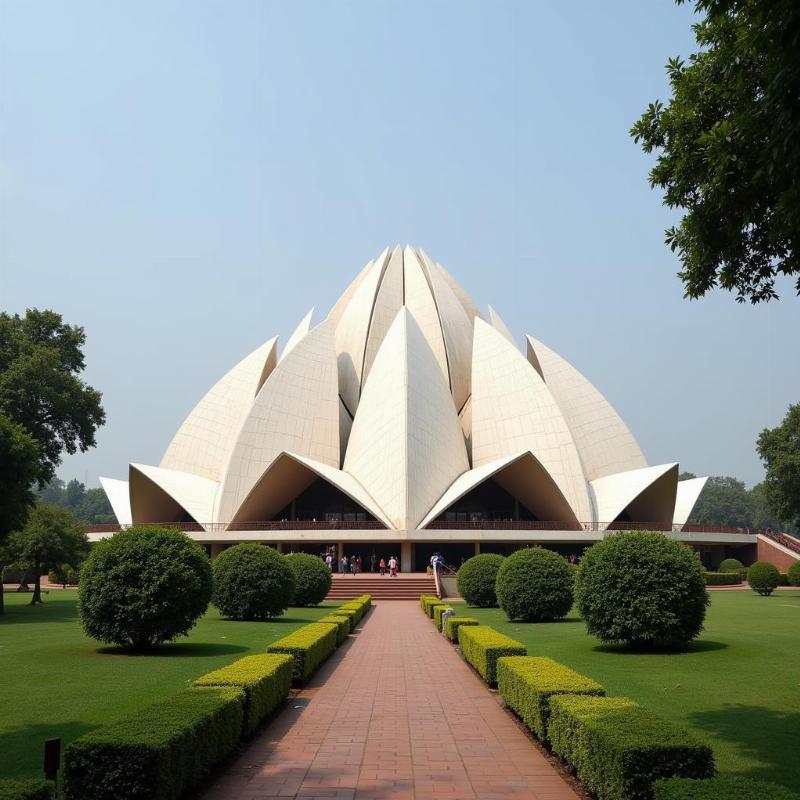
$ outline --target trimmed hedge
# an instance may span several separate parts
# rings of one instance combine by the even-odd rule
[[[337,647],[342,644],[350,633],[351,623],[351,618],[344,615],[331,614],[318,620],[317,622],[333,624],[337,626]]]
[[[481,624],[476,618],[460,616],[452,616],[446,619],[444,633],[451,642],[458,643],[459,639],[458,632],[459,627],[466,625],[467,626],[473,626]]]
[[[538,546],[515,551],[504,560],[497,573],[496,588],[497,601],[510,620],[520,620],[528,622],[548,621],[566,616],[573,604],[573,575],[565,559],[553,551]]]
[[[733,558],[725,558],[720,564],[718,570],[720,572],[746,572],[746,569],[740,560]]]
[[[708,778],[714,775],[714,764],[711,749],[691,738],[687,732],[626,699],[572,695],[559,695],[551,698],[548,734],[553,751],[574,766],[578,777],[599,800],[652,800],[654,781],[670,777]]]
[[[234,751],[240,740],[243,726],[245,693],[240,689],[232,687],[199,687],[184,690],[142,710],[130,717],[87,733],[72,742],[65,752],[64,791],[67,800],[117,800],[122,797],[140,800],[173,800],[202,783],[212,769]]]
[[[658,781],[654,785],[654,800],[800,800],[799,795],[777,784],[744,778],[718,778],[699,780],[683,778],[674,778]]]
[[[500,694],[507,706],[514,710],[532,732],[542,741],[547,742],[547,726],[550,698],[555,695],[571,694],[605,696],[605,689],[598,683],[549,658],[543,657],[513,656],[501,658],[497,665],[497,681]]]
[[[448,607],[448,604],[440,600],[433,602],[429,602],[427,605],[427,614],[431,619],[435,619],[435,610],[440,607],[444,608]]]
[[[222,686],[237,687],[244,691],[245,696],[243,728],[244,737],[251,735],[265,718],[281,704],[288,696],[291,685],[293,658],[288,654],[258,654],[244,657],[229,665],[201,676],[193,682],[193,686]]]
[[[495,588],[497,574],[504,560],[502,555],[490,553],[482,553],[467,559],[460,567],[456,575],[458,592],[469,606],[480,607],[494,607],[498,606]]]
[[[438,598],[439,597],[428,595],[421,595],[420,599],[420,603],[421,607],[426,614],[430,617],[432,617],[432,612],[430,609],[432,605],[442,604],[443,601]]]
[[[756,561],[748,570],[747,575],[747,579],[752,589],[762,596],[769,596],[780,583],[780,576],[776,567],[771,563],[764,561]]]
[[[294,658],[293,677],[296,682],[305,682],[330,655],[336,648],[338,625],[316,622],[305,625],[288,635],[270,644],[267,648],[267,653],[288,653]]]
[[[0,800],[51,800],[55,786],[52,782],[40,779],[0,779]]]
[[[461,626],[459,633],[459,643],[463,656],[478,672],[489,685],[494,686],[497,680],[497,662],[499,658],[506,656],[527,655],[525,646],[518,642],[488,626],[477,625],[475,626]]]
[[[433,606],[434,615],[433,617],[436,628],[440,631],[442,630],[442,623],[441,621],[443,612],[448,609],[452,610],[452,606],[445,604]]]
[[[294,573],[295,582],[291,605],[296,606],[316,606],[324,600],[330,589],[332,582],[332,575],[330,570],[322,559],[315,555],[299,552],[285,554],[284,557]]]
[[[359,620],[359,609],[341,606],[332,610],[330,616],[339,616],[348,618],[350,621],[350,631],[354,630]]]
[[[741,572],[705,572],[705,583],[707,586],[726,585],[737,585],[743,583],[743,576]]]
[[[786,575],[788,584],[794,586],[800,586],[800,560],[799,560],[792,563],[787,570]]]

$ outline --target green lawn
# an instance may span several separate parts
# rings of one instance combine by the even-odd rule
[[[42,607],[28,607],[30,595],[5,594],[6,616],[0,618],[0,777],[40,776],[43,739],[61,736],[62,746],[88,730],[128,714],[183,687],[198,676],[250,653],[263,652],[267,643],[327,614],[336,603],[309,609],[290,608],[283,617],[269,622],[236,622],[222,619],[213,606],[188,636],[146,655],[129,655],[116,648],[104,648],[83,634],[77,614],[77,591],[51,591]]]
[[[666,718],[679,722],[713,747],[719,772],[772,780],[794,789],[800,786],[800,592],[779,592],[765,599],[751,592],[714,592],[704,631],[687,652],[676,654],[633,654],[602,646],[596,639],[587,635],[583,621],[574,616],[563,622],[533,624],[509,623],[500,609],[469,609],[469,614],[525,643],[531,655],[547,655],[603,683],[609,694],[629,696]]]

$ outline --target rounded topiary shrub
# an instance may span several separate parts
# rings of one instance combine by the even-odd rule
[[[587,624],[588,632],[609,643],[623,643],[636,648],[680,646],[697,636],[702,629],[709,598],[706,590],[704,569],[696,555],[690,548],[657,532],[632,531],[614,534],[589,548],[581,561],[576,575],[575,590],[579,610]]]
[[[332,580],[331,572],[323,561],[319,557],[304,553],[291,553],[284,556],[294,573],[295,583],[294,595],[291,604],[295,606],[316,606],[326,597],[331,586]]]
[[[800,561],[794,561],[789,567],[787,571],[787,579],[789,584],[793,586],[800,586]]]
[[[564,617],[573,605],[573,579],[568,565],[564,558],[552,551],[539,547],[534,547],[516,551],[505,559],[498,572],[496,583],[496,593],[498,602],[510,620],[543,621]]]
[[[459,568],[457,575],[457,585],[458,591],[468,605],[476,607],[494,607],[498,605],[495,586],[498,571],[505,559],[499,554],[486,553],[477,555],[465,561]]]
[[[747,570],[747,580],[753,590],[763,596],[769,596],[780,583],[780,577],[778,569],[771,563],[764,561],[757,561]]]
[[[88,635],[102,642],[138,649],[144,649],[188,633],[207,608],[212,592],[211,566],[204,548],[179,531],[157,527],[137,526],[118,533],[94,545],[80,570],[79,611],[83,627]]]
[[[746,570],[743,564],[738,559],[732,558],[726,558],[721,563],[717,571],[721,573],[741,572]]]
[[[232,546],[222,551],[212,562],[214,589],[212,601],[224,616],[238,620],[258,620],[278,616],[290,605],[295,589],[295,577],[287,559],[271,547],[255,543],[244,543]]]

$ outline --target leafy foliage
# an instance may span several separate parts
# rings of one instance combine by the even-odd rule
[[[793,521],[795,525],[800,526],[800,402],[790,406],[784,419],[780,425],[772,429],[764,429],[757,439],[757,449],[766,469],[766,477],[764,483],[764,490],[767,501],[779,516]]]
[[[287,559],[272,548],[257,543],[241,543],[225,549],[212,562],[214,585],[212,601],[222,614],[232,619],[245,620],[267,619],[282,614],[290,604],[295,590],[295,580],[294,573]]]
[[[55,787],[51,782],[39,779],[26,779],[20,780],[0,779],[0,800],[51,800],[53,796]]]
[[[778,569],[771,563],[764,561],[756,561],[748,570],[747,575],[747,579],[752,589],[762,596],[767,596],[771,595],[775,588],[780,585],[780,575]]]
[[[794,586],[800,586],[800,561],[794,561],[789,567],[786,574],[789,585]]]
[[[564,694],[551,698],[548,732],[554,752],[569,763],[592,794],[603,800],[651,800],[653,781],[668,777],[711,778],[715,771],[711,748],[695,740],[685,731],[625,698]]]
[[[180,531],[139,525],[120,532],[94,545],[81,570],[79,592],[79,612],[84,629],[89,636],[103,642],[136,649],[145,649],[188,633],[206,610],[211,596],[211,566],[203,548]]]
[[[496,582],[497,601],[510,620],[537,621],[557,619],[567,615],[573,603],[573,581],[572,574],[565,559],[555,552],[539,547],[517,550],[505,559],[498,572]]]
[[[187,689],[121,720],[83,735],[69,745],[65,754],[64,790],[66,800],[116,800],[123,797],[156,800],[174,800],[201,783],[215,766],[232,753],[242,737],[244,692],[236,687],[212,686]]]
[[[318,556],[302,553],[289,553],[285,557],[294,574],[295,586],[292,605],[305,607],[318,605],[327,595],[332,583],[332,575],[325,563]]]
[[[65,564],[75,568],[82,562],[88,549],[88,540],[81,526],[77,524],[72,516],[68,511],[38,503],[31,512],[24,527],[10,537],[8,548],[15,564],[33,573],[35,584],[31,604],[41,603],[40,580],[41,573]]]
[[[724,573],[738,572],[745,569],[743,564],[738,559],[732,558],[726,558],[719,564],[719,572]]]
[[[338,624],[317,622],[306,625],[292,633],[268,645],[267,652],[272,653],[283,653],[291,655],[293,659],[293,679],[299,683],[303,683],[311,677],[316,670],[334,651],[337,645]]]
[[[464,657],[490,686],[496,685],[498,660],[503,657],[510,656],[523,656],[528,654],[524,645],[519,642],[489,626],[481,625],[461,625],[458,631],[459,644]]]
[[[575,584],[576,598],[580,612],[587,624],[588,632],[605,642],[624,643],[637,647],[680,645],[696,637],[702,629],[709,598],[705,588],[704,572],[699,560],[690,548],[659,533],[642,531],[633,531],[614,534],[590,547],[585,553],[579,565]]]
[[[116,518],[103,488],[86,489],[85,485],[76,479],[72,479],[66,484],[60,479],[55,477],[45,486],[38,491],[39,498],[46,503],[69,510],[77,521],[85,525],[116,523]]]
[[[498,603],[495,588],[497,574],[504,560],[503,555],[486,553],[474,556],[465,561],[460,567],[457,574],[457,586],[459,593],[464,599],[468,605],[476,607],[496,607]]]
[[[674,778],[658,781],[654,784],[653,800],[800,800],[800,796],[784,787],[774,783],[738,777],[719,777],[707,779]]]
[[[778,274],[800,275],[800,88],[800,4],[793,0],[696,0],[697,11],[706,15],[693,27],[699,50],[686,61],[671,57],[666,67],[673,94],[668,104],[652,102],[630,132],[646,153],[659,152],[650,174],[650,185],[664,190],[664,203],[685,212],[679,224],[666,230],[666,241],[682,262],[681,276],[687,297],[698,298],[717,285],[736,294],[736,300],[758,302],[776,298],[775,279]],[[800,276],[795,284],[800,294]]]
[[[37,480],[42,486],[53,477],[64,450],[68,453],[83,452],[95,445],[95,431],[106,421],[99,392],[81,380],[79,376],[86,366],[82,350],[85,344],[84,328],[65,324],[60,315],[52,311],[29,309],[24,317],[0,313],[0,412],[25,428],[39,445]]]

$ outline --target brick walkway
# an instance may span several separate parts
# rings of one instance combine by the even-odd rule
[[[203,800],[270,800],[290,797],[323,800],[523,800],[578,800],[574,793],[498,703],[495,697],[427,620],[415,602],[384,602],[375,605],[355,635],[334,655],[309,684],[254,740],[232,766],[212,785]]]

